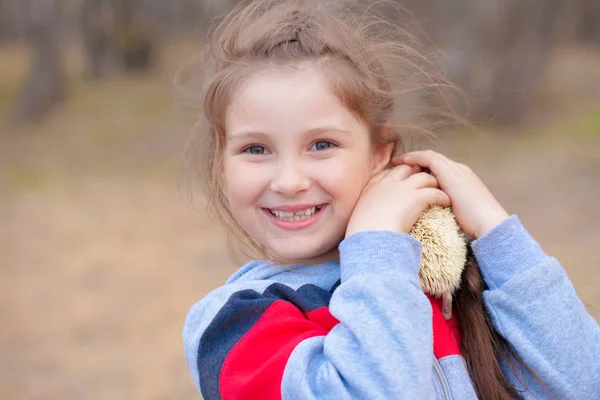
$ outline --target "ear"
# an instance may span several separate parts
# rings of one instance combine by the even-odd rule
[[[392,154],[394,150],[395,144],[393,143],[388,143],[384,144],[373,144],[373,155],[372,174],[374,175],[380,172],[388,166],[390,162]]]
[[[385,125],[381,134],[380,141],[386,142],[388,143],[372,143],[373,156],[372,173],[374,175],[389,167],[392,155],[396,147],[396,143],[394,131],[392,127],[388,125]]]

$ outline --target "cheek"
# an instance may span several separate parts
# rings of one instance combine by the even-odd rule
[[[347,158],[336,160],[339,162],[333,163],[326,168],[321,168],[321,180],[323,187],[335,198],[337,205],[344,205],[344,208],[353,208],[357,201],[364,187],[371,177],[371,166],[369,160],[359,157],[345,157]],[[322,171],[328,171],[324,174]]]
[[[264,184],[264,173],[261,173],[260,169],[246,163],[229,162],[225,164],[224,169],[226,195],[233,211],[245,206],[252,205],[263,190]]]

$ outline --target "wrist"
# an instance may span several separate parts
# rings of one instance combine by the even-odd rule
[[[342,283],[353,277],[364,275],[373,276],[402,276],[417,286],[420,286],[418,275],[422,250],[422,245],[418,240],[409,235],[388,231],[362,231],[353,234],[343,240],[339,245],[341,273]]]
[[[495,289],[500,287],[518,273],[522,273],[538,265],[546,255],[538,244],[522,225],[517,216],[513,215],[491,230],[484,236],[472,242],[471,246],[480,268],[484,280],[490,289]]]
[[[398,224],[389,223],[389,224],[384,223],[370,224],[366,223],[360,224],[354,224],[350,223],[347,227],[345,239],[354,234],[366,232],[382,232],[403,233],[409,233],[407,232],[403,232],[402,229],[399,229]],[[388,222],[392,222],[390,218]]]
[[[511,216],[503,209],[488,214],[486,220],[478,226],[474,233],[474,238],[478,239],[485,235],[494,228],[499,225]]]

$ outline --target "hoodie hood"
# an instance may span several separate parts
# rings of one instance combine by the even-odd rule
[[[329,289],[336,281],[340,279],[340,266],[339,262],[328,262],[312,265],[302,265],[298,264],[294,265],[281,266],[274,263],[262,260],[256,260],[250,262],[239,269],[229,277],[226,283],[229,284],[236,282],[254,281],[261,280],[273,280],[293,286],[296,283],[312,283],[324,288]]]

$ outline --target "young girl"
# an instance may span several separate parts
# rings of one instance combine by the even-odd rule
[[[472,399],[595,399],[600,398],[600,330],[576,295],[560,263],[545,254],[515,216],[510,216],[469,168],[432,151],[405,152],[404,135],[417,131],[431,131],[426,122],[439,127],[447,113],[433,113],[433,106],[446,104],[443,81],[426,70],[430,65],[408,36],[385,21],[348,7],[334,7],[331,1],[264,0],[244,2],[212,31],[202,97],[206,122],[202,135],[209,199],[229,225],[244,235],[263,257],[244,266],[219,287],[191,308],[183,332],[187,363],[204,399]],[[431,205],[450,206],[463,232],[475,239],[470,246],[477,263],[467,268],[455,300],[454,317],[446,322],[437,303],[422,291],[418,276],[422,246],[407,234],[420,215]]]

